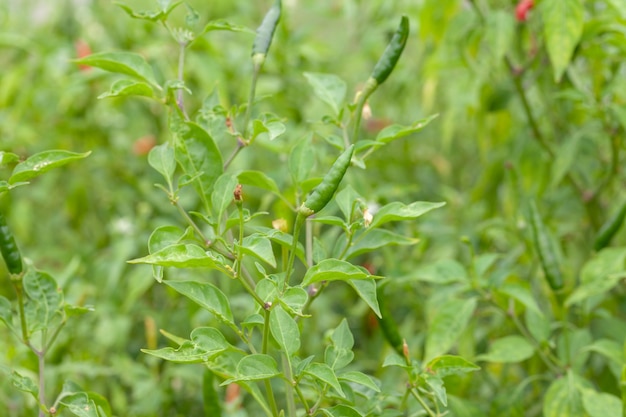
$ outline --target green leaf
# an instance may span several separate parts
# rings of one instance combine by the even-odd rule
[[[281,304],[287,311],[294,314],[302,315],[302,309],[308,300],[308,295],[307,291],[299,287],[290,287],[286,291],[279,300]]]
[[[398,278],[398,281],[414,281],[427,282],[435,284],[449,284],[457,282],[468,282],[468,277],[465,268],[457,261],[453,259],[442,259],[422,266],[418,267],[408,275]]]
[[[9,180],[9,184],[13,184],[31,179],[40,175],[50,170],[64,165],[72,161],[85,158],[92,152],[77,153],[61,150],[50,150],[38,153],[31,156],[24,161],[16,165]]]
[[[438,356],[447,353],[458,339],[468,324],[473,314],[476,307],[476,299],[472,298],[466,300],[452,299],[442,305],[438,306],[432,317],[429,317],[429,331],[426,338],[425,355],[424,361],[427,362]]]
[[[447,355],[442,355],[433,359],[427,363],[426,368],[429,372],[431,371],[441,378],[451,375],[462,375],[466,373],[477,371],[480,367],[459,356]]]
[[[11,302],[6,298],[0,295],[0,321],[4,322],[7,327],[13,328],[13,324],[12,309]]]
[[[273,378],[280,375],[276,362],[272,357],[264,354],[252,354],[243,357],[237,365],[237,377],[226,380],[220,385],[223,386],[234,382],[241,381],[253,381]]]
[[[381,392],[380,389],[374,380],[369,376],[361,372],[355,371],[348,371],[337,376],[339,381],[344,381],[358,384],[364,386],[373,390],[377,392]]]
[[[521,362],[531,357],[534,353],[534,348],[531,343],[527,341],[524,337],[516,335],[512,335],[495,340],[490,346],[488,353],[476,356],[476,360],[483,360],[488,362],[507,363]]]
[[[29,393],[38,401],[38,397],[39,389],[36,383],[32,379],[23,376],[14,370],[11,374],[11,382],[13,386],[19,390],[24,392]]]
[[[622,403],[621,399],[612,394],[604,393],[599,393],[591,389],[581,389],[583,406],[589,417],[622,417]]]
[[[214,217],[217,223],[221,222],[224,213],[228,207],[233,202],[234,196],[234,191],[238,182],[236,177],[228,173],[224,173],[215,181],[214,190],[211,195],[212,208]]]
[[[163,282],[179,293],[190,299],[204,309],[210,312],[224,322],[232,324],[234,320],[228,299],[220,289],[210,283],[191,281],[173,281],[169,280]]]
[[[337,192],[335,197],[335,201],[344,216],[345,219],[348,220],[352,217],[353,212],[354,202],[360,200],[364,203],[366,203],[362,196],[358,194],[350,184],[347,184],[344,188]],[[315,220],[318,220],[318,217],[316,216]]]
[[[585,417],[585,413],[583,408],[581,396],[576,381],[577,378],[569,371],[565,376],[553,381],[545,394],[543,404],[543,413],[544,417]]]
[[[191,244],[174,244],[166,247],[154,253],[144,257],[128,261],[128,263],[135,264],[146,264],[182,268],[194,268],[198,267],[219,269],[224,271],[222,260],[214,256],[197,245]]]
[[[149,165],[163,176],[169,184],[172,180],[176,167],[175,153],[173,148],[172,148],[166,143],[152,147],[148,155],[148,161]]]
[[[346,405],[340,404],[328,409],[320,409],[326,416],[331,417],[364,417],[358,410]]]
[[[612,340],[606,339],[600,339],[594,341],[592,345],[587,346],[584,350],[590,351],[598,353],[611,361],[616,365],[622,366],[624,361],[623,358],[623,344],[617,342]]]
[[[369,227],[372,229],[388,222],[396,221],[411,220],[417,218],[434,209],[444,206],[445,202],[436,203],[419,201],[406,205],[400,202],[393,202],[382,207],[377,211],[373,218],[372,222]]]
[[[245,253],[251,255],[275,268],[276,266],[276,261],[270,239],[266,236],[256,233],[244,238],[242,246],[237,246]]]
[[[506,284],[501,287],[497,289],[497,292],[503,294],[512,298],[524,305],[527,309],[531,310],[538,315],[543,316],[543,313],[540,309],[535,299],[535,298],[531,292],[528,284]]]
[[[143,82],[125,79],[115,81],[107,92],[101,94],[96,98],[101,99],[112,97],[135,96],[140,96],[152,98],[154,96],[154,92],[152,88],[149,84]]]
[[[243,171],[238,174],[237,178],[242,185],[248,185],[260,188],[266,190],[270,191],[276,194],[280,194],[280,190],[274,180],[261,171]]]
[[[347,259],[367,253],[371,252],[382,247],[392,246],[396,245],[401,246],[413,245],[420,241],[418,238],[411,238],[400,235],[384,229],[366,229],[366,231],[356,237],[354,243],[347,252],[345,258]]]
[[[431,392],[435,394],[436,398],[445,406],[447,406],[447,393],[445,388],[443,379],[438,375],[432,375],[428,373],[421,374],[421,376],[426,384],[430,389]]]
[[[303,74],[311,86],[315,95],[321,100],[331,107],[336,117],[338,115],[344,103],[347,89],[346,83],[339,77],[333,74],[316,73],[306,72]]]
[[[289,357],[296,353],[300,347],[300,332],[298,326],[293,318],[279,306],[275,306],[270,313],[270,330],[273,337],[281,348]]]
[[[436,114],[420,120],[415,122],[409,126],[405,126],[394,124],[386,127],[379,132],[376,138],[376,141],[385,144],[408,135],[419,131],[427,125],[433,120],[439,116]]]
[[[16,154],[8,152],[2,151],[0,151],[0,166],[10,164],[19,161],[19,156]]]
[[[581,271],[581,285],[576,288],[565,301],[565,306],[569,306],[594,296],[608,293],[614,287],[626,276],[626,248],[622,247],[613,247],[611,248],[606,248],[597,253],[595,257],[586,262]]]
[[[346,397],[337,378],[334,371],[327,364],[319,363],[311,363],[305,368],[304,373],[311,376],[325,384],[329,385],[343,397]]]
[[[582,0],[544,0],[541,4],[542,15],[544,24],[544,33],[546,40],[546,46],[553,68],[555,81],[559,82],[563,74],[571,61],[573,53],[583,33],[584,19],[584,9]]]
[[[47,329],[50,324],[57,318],[61,316],[61,308],[63,301],[63,295],[58,287],[56,281],[49,274],[31,269],[30,268],[24,277],[23,282],[24,290],[29,299],[28,306],[28,311],[33,315],[29,321],[32,330]]]
[[[273,120],[265,121],[257,119],[253,121],[253,125],[252,140],[259,138],[261,138],[265,140],[272,141],[286,132],[286,126],[281,121],[277,120]]]
[[[339,325],[333,332],[331,336],[332,345],[328,346],[325,352],[325,363],[335,370],[340,369],[351,363],[354,357],[352,350],[354,343],[354,338],[348,326],[346,319],[344,318]]]
[[[345,281],[363,279],[371,279],[372,277],[363,269],[344,261],[336,259],[326,259],[308,269],[303,280],[302,285],[304,286],[323,281]]]
[[[68,304],[64,304],[63,306],[63,310],[67,318],[81,316],[88,313],[93,312],[95,311],[94,307],[89,305],[85,306],[77,306]]]
[[[296,184],[300,184],[309,178],[315,163],[315,159],[311,156],[316,154],[311,142],[311,135],[309,135],[298,141],[296,145],[292,149],[289,155],[288,166],[293,179]]]
[[[199,37],[209,32],[214,31],[219,31],[242,32],[251,34],[255,34],[255,31],[251,29],[241,25],[234,24],[222,19],[217,20],[209,21],[201,32],[198,36]]]
[[[91,400],[86,392],[79,392],[65,396],[59,403],[62,404],[70,412],[74,415],[80,417],[99,417],[98,409],[93,400]]]
[[[170,13],[178,6],[184,2],[181,1],[177,1],[157,11],[141,11],[139,12],[135,11],[129,6],[120,2],[114,2],[114,4],[118,6],[124,10],[129,16],[135,19],[146,20],[154,22],[157,21],[165,21]]]
[[[568,139],[560,146],[553,163],[552,164],[550,178],[550,188],[554,190],[556,189],[558,185],[568,172],[576,160],[582,139],[583,135],[579,133],[574,135]]]
[[[619,14],[622,19],[626,19],[626,3],[621,0],[608,0],[607,2],[615,11],[619,13]]]
[[[377,298],[376,285],[376,281],[373,279],[359,279],[357,280],[348,280],[347,283],[356,291],[359,296],[372,310],[380,319],[382,316],[380,310],[379,304]]]
[[[179,242],[184,233],[183,230],[175,226],[160,226],[154,230],[151,234],[149,238],[148,245],[149,253],[154,253],[159,251],[169,246],[171,246]]]
[[[178,133],[182,141],[178,143],[176,156],[185,173],[192,177],[197,177],[195,184],[197,191],[203,197],[211,195],[214,183],[223,172],[223,164],[221,154],[214,140],[203,128],[196,124],[191,122],[185,122]]]
[[[75,63],[99,68],[106,71],[123,74],[138,78],[160,89],[152,68],[141,55],[129,52],[103,52],[90,55],[84,58],[74,60]]]
[[[199,363],[208,361],[218,354],[228,349],[230,346],[220,331],[216,329],[207,327],[201,327],[193,330],[191,334],[191,341],[185,341],[177,348],[168,347],[156,350],[142,349],[142,352],[169,361],[179,363]]]

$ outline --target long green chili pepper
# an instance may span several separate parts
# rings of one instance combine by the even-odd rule
[[[380,312],[382,317],[378,319],[384,337],[399,355],[403,356],[403,339],[399,332],[397,324],[391,313],[385,293],[385,283],[377,286],[377,298],[379,305]]]
[[[621,206],[618,212],[604,223],[600,229],[594,241],[594,250],[598,251],[602,249],[608,245],[614,236],[619,230],[624,222],[624,220],[626,217],[626,201],[624,201]]]
[[[315,188],[298,210],[298,214],[307,217],[318,212],[327,205],[335,193],[349,166],[355,148],[354,143],[344,151],[336,160],[330,169],[324,177],[322,182]]]
[[[0,211],[0,251],[7,267],[8,271],[12,274],[20,274],[23,269],[23,264],[21,254],[13,236],[6,222],[4,215]]]
[[[556,251],[534,201],[531,201],[529,206],[532,234],[535,247],[538,253],[541,265],[549,285],[554,290],[559,290],[564,286],[562,274],[558,264],[558,260],[556,256]]]
[[[407,16],[403,15],[396,31],[381,57],[374,68],[371,77],[376,81],[378,85],[382,84],[388,77],[391,73],[396,65],[404,49],[409,33],[409,22]]]
[[[256,67],[260,67],[264,61],[271,44],[275,30],[281,17],[281,1],[277,0],[275,4],[270,9],[266,14],[260,26],[257,28],[256,35],[253,45],[252,52],[252,57]]]

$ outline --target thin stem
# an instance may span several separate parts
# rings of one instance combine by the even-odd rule
[[[313,264],[313,236],[312,223],[311,219],[307,218],[305,226],[305,243],[306,257],[307,267],[311,267]]]
[[[189,225],[191,225],[194,230],[202,240],[205,246],[210,246],[212,242],[207,239],[202,231],[188,214],[184,208],[179,204],[177,200],[173,199],[169,199],[176,208],[177,208],[179,212],[185,219]]]
[[[362,116],[363,108],[366,102],[370,95],[374,92],[377,87],[376,80],[370,79],[366,83],[364,89],[359,93],[355,109],[353,126],[352,143],[356,142],[358,138],[359,130]],[[347,149],[350,145],[349,138],[344,135],[344,144]]]
[[[261,67],[255,64],[254,66],[249,94],[248,100],[248,104],[246,110],[244,119],[243,132],[243,137],[247,139],[247,133],[249,121],[250,121],[251,113],[256,91],[256,86]],[[249,143],[252,144],[252,138]]]
[[[262,343],[262,353],[267,354],[268,350],[270,334],[270,309],[265,307],[264,316],[264,327]],[[275,399],[272,387],[269,379],[265,379],[264,383],[268,399],[274,417],[278,417],[279,415],[278,408]]]
[[[16,296],[18,301],[18,305],[22,335],[22,339],[23,343],[30,347],[30,344],[28,331],[25,313],[24,300],[22,285],[21,281],[17,282],[13,281],[15,292],[16,290]]]
[[[294,394],[294,385],[292,367],[287,353],[283,352],[282,356],[283,360],[283,367],[285,371],[286,385],[286,389],[287,413],[288,417],[296,417],[296,408]]]
[[[45,404],[45,362],[44,358],[45,354],[45,350],[37,353],[38,361],[39,384],[38,390],[39,388],[38,400],[39,398],[39,402],[43,407]],[[39,417],[45,417],[46,412],[39,407]]]
[[[296,383],[295,388],[296,394],[297,394],[300,400],[304,406],[306,411],[307,415],[311,415],[311,410],[308,405],[308,403],[299,386]]]
[[[437,417],[437,416],[433,410],[431,410],[431,409],[421,397],[417,391],[413,388],[409,390],[412,396],[417,400],[427,413],[430,417]]]

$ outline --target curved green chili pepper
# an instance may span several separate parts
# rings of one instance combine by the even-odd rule
[[[335,193],[350,164],[355,145],[354,144],[349,147],[339,156],[325,176],[322,181],[312,192],[298,210],[298,213],[306,217],[318,212],[326,206]]]
[[[598,251],[602,249],[608,245],[614,236],[618,231],[621,227],[626,217],[626,201],[624,201],[621,206],[619,211],[605,223],[601,227],[594,241],[594,250]]]
[[[253,60],[257,66],[261,66],[264,61],[271,44],[275,30],[281,17],[281,1],[277,0],[276,2],[269,10],[266,14],[261,24],[257,29],[255,39],[253,44],[252,53]]]
[[[535,201],[531,201],[529,208],[530,214],[531,226],[534,244],[539,256],[540,262],[546,278],[550,287],[554,290],[560,290],[563,286],[563,279],[561,271],[559,267],[555,249],[552,241],[538,211]]]
[[[409,22],[407,16],[403,15],[396,31],[381,57],[374,68],[371,77],[376,81],[378,85],[382,84],[388,77],[396,65],[404,49],[409,33]]]
[[[4,215],[0,211],[0,251],[7,267],[8,271],[12,274],[19,274],[23,271],[23,266],[21,254],[17,246],[13,236],[6,222]]]

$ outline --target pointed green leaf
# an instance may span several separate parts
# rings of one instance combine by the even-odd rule
[[[280,194],[280,190],[274,180],[261,171],[243,171],[238,174],[237,178],[242,185],[248,185],[260,188],[266,190],[270,191],[276,194]]]
[[[135,264],[146,264],[182,268],[193,268],[197,267],[212,268],[223,270],[222,260],[207,252],[202,248],[193,244],[174,244],[166,247],[154,253],[144,257],[128,261],[128,263]]]
[[[228,207],[233,202],[234,196],[234,191],[238,182],[236,177],[228,173],[224,173],[216,179],[214,186],[214,190],[211,195],[211,199],[214,217],[218,223],[221,221],[224,213]]]
[[[329,409],[320,409],[326,416],[331,417],[365,417],[360,412],[352,407],[343,404],[339,404]]]
[[[276,377],[280,375],[276,362],[272,357],[264,354],[253,354],[243,357],[237,365],[237,377],[226,380],[220,385],[222,386],[227,385],[233,382],[242,381],[252,381],[268,379]]]
[[[325,363],[335,370],[340,369],[351,363],[354,357],[352,350],[354,343],[354,338],[345,319],[343,319],[338,327],[333,332],[331,336],[332,345],[327,347],[325,351]]]
[[[176,168],[175,151],[166,143],[156,146],[151,149],[148,155],[148,162],[150,166],[162,175],[169,184],[171,182]]]
[[[581,389],[583,406],[589,417],[622,417],[622,402],[620,398],[608,393],[599,393],[591,389]]]
[[[463,331],[467,326],[473,314],[476,307],[476,299],[471,298],[465,300],[453,299],[438,307],[433,316],[429,318],[429,331],[427,334],[424,360],[428,362],[434,358],[449,351],[458,339]]]
[[[343,281],[363,279],[371,279],[372,277],[363,269],[344,261],[336,259],[326,259],[308,269],[303,280],[302,285],[304,286],[323,281],[335,281],[339,280]]]
[[[127,5],[120,2],[114,2],[114,4],[118,6],[124,10],[129,16],[135,19],[145,20],[154,22],[159,21],[165,21],[170,13],[178,6],[184,2],[181,1],[177,1],[164,7],[160,10],[154,11],[141,11],[137,12]]]
[[[221,320],[233,324],[233,316],[228,299],[220,289],[213,285],[205,282],[187,281],[164,281],[164,283],[174,289],[174,290],[190,299],[206,310],[213,314]]]
[[[331,107],[335,116],[339,114],[340,110],[343,106],[347,89],[346,83],[339,77],[333,74],[316,73],[306,72],[303,74],[313,89],[314,94],[321,100]]]
[[[0,151],[0,166],[13,163],[19,161],[19,156],[16,154],[8,152],[2,151]]]
[[[304,371],[305,374],[309,375],[325,384],[329,385],[343,397],[346,397],[337,378],[334,371],[328,365],[321,363],[311,363]]]
[[[60,402],[69,412],[76,416],[81,417],[100,417],[98,411],[97,407],[93,400],[90,399],[87,393],[83,392],[76,392],[78,393],[71,394],[64,397]]]
[[[427,363],[426,368],[429,372],[432,371],[438,376],[442,378],[449,375],[462,375],[469,372],[479,371],[480,367],[459,356],[447,355],[442,355],[433,359]]]
[[[405,126],[394,124],[386,127],[379,132],[375,141],[385,144],[390,142],[421,130],[433,120],[439,116],[436,114],[420,120],[415,122],[409,126]]]
[[[559,81],[571,61],[574,51],[583,33],[584,19],[584,9],[582,0],[544,0],[541,4],[542,15],[544,24],[544,33],[546,40],[546,46],[553,68],[555,81]]]
[[[38,386],[32,379],[23,376],[14,370],[11,374],[11,382],[13,386],[19,390],[24,392],[29,393],[38,401],[38,396],[39,390]]]
[[[543,316],[543,313],[540,309],[532,293],[528,284],[506,284],[501,287],[497,289],[497,292],[503,294],[512,298],[524,305],[527,309],[531,310],[538,315]]]
[[[223,172],[223,163],[221,154],[213,138],[200,126],[191,122],[185,122],[180,128],[179,135],[182,141],[177,148],[177,158],[186,174],[192,177],[197,177],[195,183],[197,191],[203,196],[209,196],[217,179]]]
[[[270,313],[270,330],[272,335],[278,344],[285,353],[290,356],[297,352],[300,347],[300,332],[298,326],[293,318],[279,306],[275,306]]]
[[[565,300],[565,305],[568,306],[584,300],[590,297],[607,293],[621,281],[626,275],[626,248],[622,247],[616,247],[614,248],[607,248],[597,253],[595,257],[586,262],[581,271],[581,285]]]
[[[50,150],[38,153],[31,156],[24,161],[16,165],[9,180],[9,184],[13,184],[31,179],[40,175],[50,170],[64,165],[74,160],[82,159],[90,155],[91,152],[77,153],[61,150]]]
[[[428,373],[425,373],[421,375],[424,380],[426,384],[430,389],[430,390],[443,405],[447,407],[447,394],[442,377],[438,375],[432,375]]]
[[[377,211],[369,227],[374,228],[388,222],[396,221],[411,220],[417,218],[426,213],[434,209],[444,206],[445,202],[436,203],[419,201],[406,205],[399,202],[395,202],[385,205]]]
[[[290,287],[286,291],[279,300],[281,304],[287,311],[293,314],[301,314],[303,308],[308,300],[308,295],[307,291],[299,287]]]
[[[276,267],[276,261],[270,239],[267,237],[256,233],[244,238],[242,246],[238,246],[243,252],[252,256],[268,264],[273,267]]]
[[[112,97],[135,96],[139,96],[152,98],[154,96],[154,92],[152,88],[149,84],[142,82],[125,79],[115,81],[107,92],[101,94],[96,98],[101,99]]]
[[[475,360],[481,360],[489,362],[502,363],[511,363],[523,361],[531,357],[534,353],[534,346],[522,336],[512,335],[495,340],[490,346],[487,353],[477,356]]]
[[[155,253],[169,246],[171,246],[179,242],[180,239],[184,232],[183,230],[175,226],[160,226],[154,230],[151,234],[149,238],[148,245],[149,253]]]
[[[415,245],[420,239],[406,237],[384,229],[368,229],[358,237],[348,251],[347,250],[346,259],[347,259],[367,253],[371,252],[382,247],[398,245],[399,246]]]
[[[24,290],[29,299],[28,306],[28,311],[33,315],[29,321],[29,325],[33,326],[30,330],[46,329],[54,319],[60,317],[63,300],[63,295],[56,282],[49,274],[31,269],[30,268],[24,277],[23,284]]]
[[[207,23],[202,31],[198,36],[199,37],[211,31],[219,31],[242,32],[252,34],[256,32],[251,29],[241,25],[234,24],[222,19],[214,20]]]
[[[383,317],[382,316],[380,310],[379,304],[377,299],[376,284],[375,280],[371,279],[361,279],[357,280],[348,280],[347,282],[357,293],[362,300],[366,302],[366,303],[379,318]]]
[[[99,68],[106,71],[128,75],[138,78],[158,88],[158,85],[152,67],[148,64],[142,56],[131,52],[103,52],[90,55],[84,58],[74,60],[77,64],[90,66]]]
[[[369,376],[361,372],[355,371],[348,371],[337,376],[340,381],[345,381],[358,384],[364,386],[373,390],[380,393],[380,389],[374,380]]]
[[[206,362],[218,354],[229,348],[230,346],[220,331],[214,328],[203,327],[192,330],[190,341],[185,341],[177,348],[168,347],[156,350],[142,349],[142,352],[168,361],[180,363],[197,363]]]
[[[576,379],[569,370],[565,376],[553,381],[545,394],[543,402],[543,413],[544,417],[585,417],[585,414],[580,393],[576,383]]]
[[[310,178],[310,174],[315,164],[315,158],[310,157],[315,154],[311,141],[311,137],[310,135],[298,141],[297,143],[292,149],[289,155],[288,164],[290,172],[295,183],[299,185]]]

